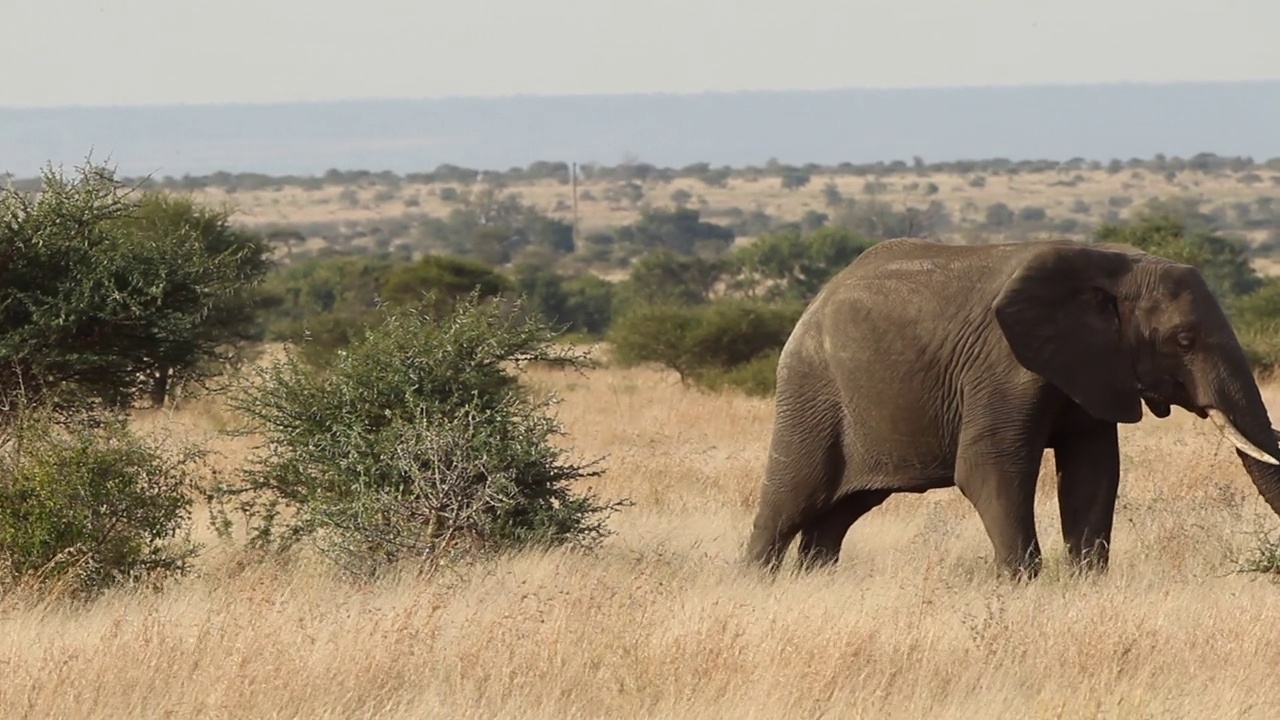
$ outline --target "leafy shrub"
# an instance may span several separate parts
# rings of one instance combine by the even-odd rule
[[[614,292],[614,284],[590,273],[565,277],[549,270],[532,266],[517,266],[515,276],[516,289],[526,310],[536,313],[553,325],[563,327],[565,332],[594,336],[604,334],[611,320]]]
[[[486,552],[534,545],[591,544],[605,534],[603,517],[615,507],[572,492],[569,483],[599,474],[588,465],[569,463],[549,439],[560,432],[559,424],[544,412],[552,401],[537,401],[521,387],[511,368],[534,362],[575,367],[584,356],[552,346],[553,333],[542,322],[473,295],[462,300],[448,315],[432,317],[412,308],[388,313],[383,321],[320,369],[301,363],[290,354],[251,377],[232,402],[264,440],[264,454],[247,465],[242,480],[214,491],[218,515],[225,524],[237,508],[248,519],[254,544],[284,549],[307,539],[331,559],[352,570],[372,571],[398,560],[447,561]]]
[[[168,457],[157,445],[133,435],[122,417],[80,416],[56,426],[46,414],[33,410],[24,412],[11,428],[8,442],[0,453],[0,586],[26,585],[59,586],[77,595],[92,593],[120,583],[144,580],[157,581],[185,572],[197,549],[186,534],[190,515],[191,466],[201,455],[192,450]]]
[[[661,250],[644,255],[633,264],[629,277],[618,286],[619,303],[623,309],[639,304],[670,304],[683,305],[703,303],[709,300],[711,293],[726,271],[726,263],[720,260],[708,260],[698,257],[681,256],[671,252]]]
[[[160,361],[153,371],[152,402],[161,406],[172,384],[190,380],[200,384],[221,370],[246,358],[245,348],[264,339],[260,315],[272,298],[263,293],[261,284],[273,266],[271,243],[263,235],[232,226],[229,210],[203,207],[189,197],[152,191],[142,194],[125,217],[118,221],[136,244],[148,248],[176,248],[185,242],[194,245],[203,256],[191,270],[204,271],[193,288],[176,283],[166,290],[166,302],[199,318],[187,332],[186,348],[169,354],[177,356],[173,366]]]
[[[1254,370],[1262,374],[1272,374],[1280,369],[1280,280],[1268,277],[1256,291],[1232,299],[1226,306],[1236,333]]]
[[[396,304],[413,305],[426,302],[429,297],[433,302],[444,303],[439,309],[444,309],[473,292],[477,292],[485,298],[498,295],[511,286],[508,279],[483,263],[468,259],[438,255],[426,255],[415,263],[397,265],[390,270],[382,284],[381,299]]]
[[[752,300],[726,299],[702,305],[647,305],[634,308],[616,322],[609,335],[617,360],[624,366],[650,362],[657,363],[676,371],[682,380],[711,388],[727,385],[757,389],[764,385],[758,378],[762,370],[761,359],[777,354],[785,344],[804,307],[802,303],[766,303]]]
[[[772,298],[811,299],[836,274],[873,245],[876,241],[840,227],[823,227],[807,235],[794,230],[766,234],[739,248],[732,255],[735,288],[748,294]]]
[[[795,169],[786,171],[781,176],[780,183],[781,189],[792,190],[799,189],[807,185],[811,179],[811,174],[802,170]]]
[[[985,212],[985,224],[991,227],[1000,228],[1009,226],[1013,224],[1016,217],[1014,212],[1009,206],[1002,202],[997,202],[988,206]]]
[[[775,350],[742,364],[723,370],[706,370],[701,376],[701,383],[709,389],[716,390],[732,387],[750,396],[771,396],[776,390],[776,381],[777,369],[781,350]]]

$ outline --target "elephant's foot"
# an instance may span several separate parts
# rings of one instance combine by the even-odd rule
[[[1024,547],[1014,551],[1006,550],[1003,554],[1000,547],[996,546],[996,568],[1001,577],[1016,582],[1028,582],[1039,577],[1044,564],[1038,542],[1032,538],[1032,542],[1026,543]]]
[[[1105,574],[1109,567],[1109,545],[1103,541],[1098,541],[1090,546],[1088,550],[1081,552],[1081,543],[1068,543],[1067,559],[1071,572],[1076,575],[1098,575]]]
[[[798,555],[801,569],[812,570],[830,567],[838,562],[843,542],[851,526],[866,513],[883,503],[892,493],[885,490],[864,490],[851,492],[837,499],[827,510],[801,529]]]

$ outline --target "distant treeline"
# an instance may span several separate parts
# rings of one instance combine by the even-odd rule
[[[919,157],[885,162],[793,165],[771,160],[760,166],[731,167],[699,162],[679,168],[663,167],[638,161],[609,166],[593,163],[579,164],[578,174],[581,181],[646,182],[669,182],[676,179],[694,179],[714,187],[724,186],[729,180],[754,180],[762,178],[792,179],[788,186],[801,187],[814,175],[855,176],[888,176],[908,174],[1031,174],[1056,172],[1145,170],[1162,173],[1241,173],[1265,170],[1280,172],[1280,157],[1259,161],[1249,157],[1227,157],[1204,151],[1188,158],[1158,154],[1150,158],[1095,160],[1076,157],[1063,161],[1045,159],[1019,160],[1000,158],[930,162]],[[387,185],[444,183],[464,186],[481,181],[493,184],[513,184],[543,180],[570,183],[570,166],[567,162],[541,161],[503,171],[443,164],[428,172],[400,174],[388,171],[350,170],[331,169],[319,176],[275,176],[259,173],[216,172],[208,175],[152,178],[123,178],[124,183],[165,189],[192,190],[207,188],[231,188],[248,191],[282,187],[315,188],[336,185]],[[12,179],[15,189],[32,190],[39,188],[40,178]]]

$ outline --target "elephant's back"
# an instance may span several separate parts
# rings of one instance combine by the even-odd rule
[[[964,380],[993,322],[990,307],[1004,281],[1007,252],[909,239],[880,242],[833,279],[809,307],[797,328],[797,358],[810,368],[818,366],[839,394],[846,413],[845,444],[851,461],[860,465],[863,477],[888,479],[887,474],[905,473],[922,482],[950,476],[953,471]]]

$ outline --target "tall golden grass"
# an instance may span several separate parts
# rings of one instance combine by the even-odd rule
[[[20,595],[0,600],[0,715],[6,718],[306,717],[469,718],[519,717],[1162,718],[1274,718],[1280,710],[1280,585],[1264,577],[1233,572],[1260,530],[1280,526],[1254,490],[1230,447],[1208,426],[1185,413],[1122,428],[1123,475],[1112,570],[1103,577],[1074,578],[1062,571],[1051,457],[1046,456],[1038,516],[1048,565],[1039,580],[1021,586],[994,578],[990,547],[976,515],[955,489],[892,499],[853,528],[840,565],[828,571],[767,581],[738,565],[752,513],[773,415],[769,401],[694,392],[656,371],[608,369],[585,375],[536,370],[532,379],[559,392],[567,443],[580,458],[604,456],[608,475],[590,481],[597,493],[635,501],[610,522],[615,533],[594,555],[566,551],[525,553],[434,576],[405,572],[368,584],[341,577],[316,560],[259,564],[202,530],[208,545],[197,574],[157,592],[121,590],[84,606]],[[209,440],[233,468],[248,446],[212,436],[226,417],[211,403],[178,412],[142,414],[139,427]],[[1280,389],[1267,389],[1274,408]]]

